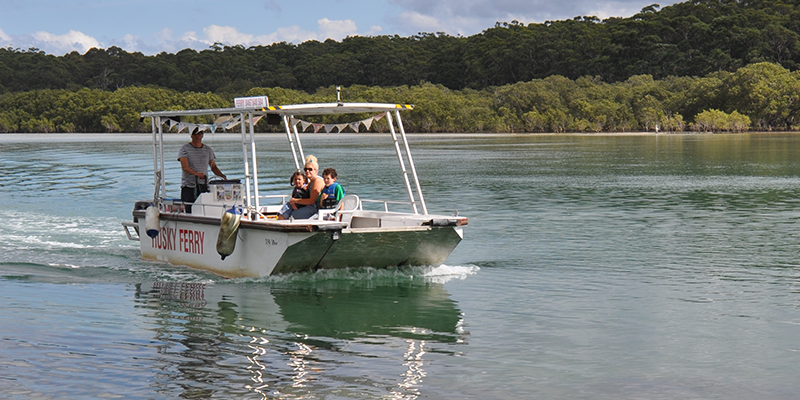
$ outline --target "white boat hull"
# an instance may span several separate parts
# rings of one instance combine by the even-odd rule
[[[241,221],[234,252],[223,259],[215,250],[219,232],[220,218],[168,212],[162,212],[159,216],[160,228],[157,237],[142,236],[140,240],[142,259],[192,267],[230,278],[245,277],[259,277],[281,273],[357,267],[383,268],[410,265],[440,265],[461,241],[463,234],[458,217],[452,217],[451,225],[435,226],[431,225],[359,228],[351,228],[342,223],[310,220],[284,221],[267,220],[253,221]],[[140,232],[144,232],[147,224],[145,212],[138,210],[133,212]],[[432,220],[431,216],[426,216],[425,222]]]

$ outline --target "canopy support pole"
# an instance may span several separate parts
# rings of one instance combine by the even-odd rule
[[[412,175],[419,198],[419,202],[422,208],[423,215],[428,215],[426,206],[419,181],[408,143],[406,135],[402,122],[399,110],[394,110],[395,114],[398,128],[400,132],[403,142],[406,154],[411,171]]]
[[[159,144],[157,141],[157,126],[160,126],[160,117],[151,117],[151,130],[153,138],[152,142],[153,160],[153,170],[154,188],[153,201],[156,202],[158,201],[159,193],[161,190],[160,172],[158,166],[158,150]]]
[[[414,214],[418,214],[417,207],[413,192],[411,187],[402,153],[399,145],[391,112],[386,112],[387,120],[390,130],[398,159],[406,188],[413,211]]]
[[[159,146],[160,168],[159,176],[161,187],[161,194],[159,197],[159,203],[166,195],[166,185],[165,172],[164,149],[164,137],[163,126],[160,116],[158,122],[159,142]]]
[[[290,124],[290,120],[288,115],[284,115],[282,116],[287,136],[289,144],[292,154],[295,166],[295,171],[300,171],[301,169],[299,161],[295,143],[292,134],[292,130]]]
[[[244,113],[239,113],[241,132],[241,139],[244,167],[245,189],[245,206],[249,208],[254,202],[251,191],[251,180],[252,176],[249,163],[247,147],[248,143],[245,126],[245,117]]]
[[[303,167],[305,162],[305,158],[303,150],[300,139],[299,133],[297,129],[297,124],[293,125],[293,130],[295,137],[295,141],[296,141],[301,160],[303,161]],[[298,170],[300,170],[302,166],[298,166]],[[293,116],[289,117],[293,119]]]
[[[161,201],[166,195],[166,183],[164,177],[164,172],[165,168],[163,152],[163,130],[161,117],[156,116],[151,118],[151,124],[153,139],[153,160],[154,182],[154,188],[153,201],[155,205],[160,207]]]
[[[258,178],[258,174],[255,139],[253,118],[253,114],[251,111],[248,115],[249,128],[251,148],[252,165],[253,175],[254,199],[255,211],[257,212],[260,207],[259,195]]]

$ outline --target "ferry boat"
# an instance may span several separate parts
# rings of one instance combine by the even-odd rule
[[[121,223],[129,239],[139,241],[142,259],[164,262],[208,271],[224,277],[261,277],[275,274],[341,268],[385,268],[405,266],[437,266],[442,264],[462,239],[468,219],[455,212],[449,215],[429,215],[400,114],[412,110],[414,105],[374,103],[325,103],[270,106],[266,95],[253,98],[237,98],[233,108],[141,112],[141,117],[152,120],[154,197],[135,202],[131,220]],[[334,209],[323,209],[309,219],[278,220],[276,215],[289,196],[282,194],[261,195],[259,191],[257,154],[254,125],[262,117],[270,122],[284,125],[291,155],[287,160],[300,172],[305,158],[297,118],[318,115],[377,113],[387,119],[394,149],[408,197],[407,201],[368,199],[352,194],[353,188],[348,188],[348,193]],[[188,116],[240,127],[242,139],[242,180],[208,180],[209,192],[202,193],[190,207],[167,195],[165,178],[164,134],[176,124],[187,124]],[[203,127],[216,129],[213,123]],[[394,210],[403,205],[404,211]]]

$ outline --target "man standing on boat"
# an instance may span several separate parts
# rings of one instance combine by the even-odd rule
[[[182,169],[181,186],[181,201],[185,203],[193,203],[201,193],[207,190],[207,175],[209,166],[216,175],[226,179],[226,177],[217,166],[215,162],[215,154],[212,148],[202,143],[203,133],[195,127],[191,134],[191,142],[183,145],[179,150],[178,155],[178,160],[181,164]],[[191,205],[186,205],[186,212],[191,214]]]

